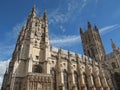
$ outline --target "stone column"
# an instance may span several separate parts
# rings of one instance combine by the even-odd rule
[[[33,61],[32,54],[31,56],[27,61],[26,70],[27,68],[26,72],[26,76],[28,72],[32,72],[32,59]]]
[[[71,79],[72,83],[72,90],[77,90],[77,86],[75,82],[74,73],[73,71],[71,74],[72,79],[71,77],[72,81]]]
[[[71,82],[72,90],[77,90],[77,86],[75,85],[74,72],[72,70],[71,76],[71,80],[72,84]]]
[[[59,89],[57,90],[64,90],[64,82],[63,78],[64,80],[63,76],[63,72],[64,71],[60,70],[58,79],[59,83],[58,87]]]
[[[96,90],[95,85],[94,87],[93,77],[90,75],[92,74],[88,75],[88,84],[90,88],[90,90]]]
[[[27,83],[26,90],[31,90],[28,88],[32,88],[30,87],[29,78],[27,78]]]
[[[102,77],[101,80],[103,87],[105,90],[110,90],[109,86],[108,85],[105,77]]]
[[[79,78],[80,82],[79,85],[81,89],[82,90],[87,90],[84,78],[83,73],[81,73]]]
[[[100,80],[99,76],[96,76],[95,79],[96,89],[100,88],[99,89],[99,90],[103,90],[102,85],[100,81]]]

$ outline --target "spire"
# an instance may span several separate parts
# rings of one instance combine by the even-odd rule
[[[88,20],[88,30],[91,30],[92,27],[90,22]]]
[[[30,18],[35,17],[36,17],[36,6],[34,5],[30,13],[29,17],[32,17]]]
[[[118,49],[117,48],[115,44],[111,38],[111,45],[114,51],[114,49]]]
[[[47,13],[45,9],[44,11],[44,15],[43,16],[44,20],[47,20]]]
[[[80,34],[84,33],[83,32],[81,27],[80,30]]]
[[[58,50],[58,53],[62,53],[60,52],[62,51],[60,47]]]
[[[94,24],[94,29],[97,30],[98,30],[97,26],[95,25]]]
[[[35,20],[36,14],[36,9],[35,5],[34,5],[28,17],[26,26],[29,26],[31,21],[33,21],[34,18]]]

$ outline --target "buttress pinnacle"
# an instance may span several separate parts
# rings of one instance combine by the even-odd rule
[[[29,17],[36,17],[36,6],[34,5],[30,13]]]

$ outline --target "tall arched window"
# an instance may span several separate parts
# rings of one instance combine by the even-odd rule
[[[77,72],[74,72],[74,77],[75,83],[77,86],[77,90],[79,90],[79,85],[78,76]]]
[[[63,73],[64,82],[65,90],[68,90],[69,89],[68,80],[68,72],[67,74],[66,70],[64,70]]]
[[[83,76],[84,80],[87,90],[89,90],[88,81],[87,82],[87,77],[86,73],[83,73]]]
[[[87,50],[88,56],[90,56],[90,52],[91,51]]]
[[[53,89],[51,90],[56,90],[56,85],[57,87],[56,82],[57,84],[56,79],[56,72],[53,68],[51,71],[51,73],[53,81],[52,85],[53,83],[52,87],[53,85]]]
[[[39,65],[34,65],[32,69],[32,72],[37,73],[42,73],[42,67]]]

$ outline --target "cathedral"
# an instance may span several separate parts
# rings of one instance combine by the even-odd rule
[[[109,54],[106,54],[102,42],[97,26],[92,27],[92,26],[89,21],[88,23],[88,29],[84,31],[81,27],[80,30],[80,34],[82,42],[83,47],[84,55],[79,54],[66,50],[64,50],[60,48],[56,48],[50,45],[50,41],[48,33],[48,20],[47,15],[45,10],[43,16],[40,17],[36,15],[36,9],[37,8],[33,7],[29,15],[27,20],[26,25],[23,26],[21,31],[18,37],[14,52],[13,53],[12,58],[9,64],[8,68],[5,73],[2,85],[1,90],[120,90],[120,51],[112,40],[111,39],[112,43],[113,52]]]

